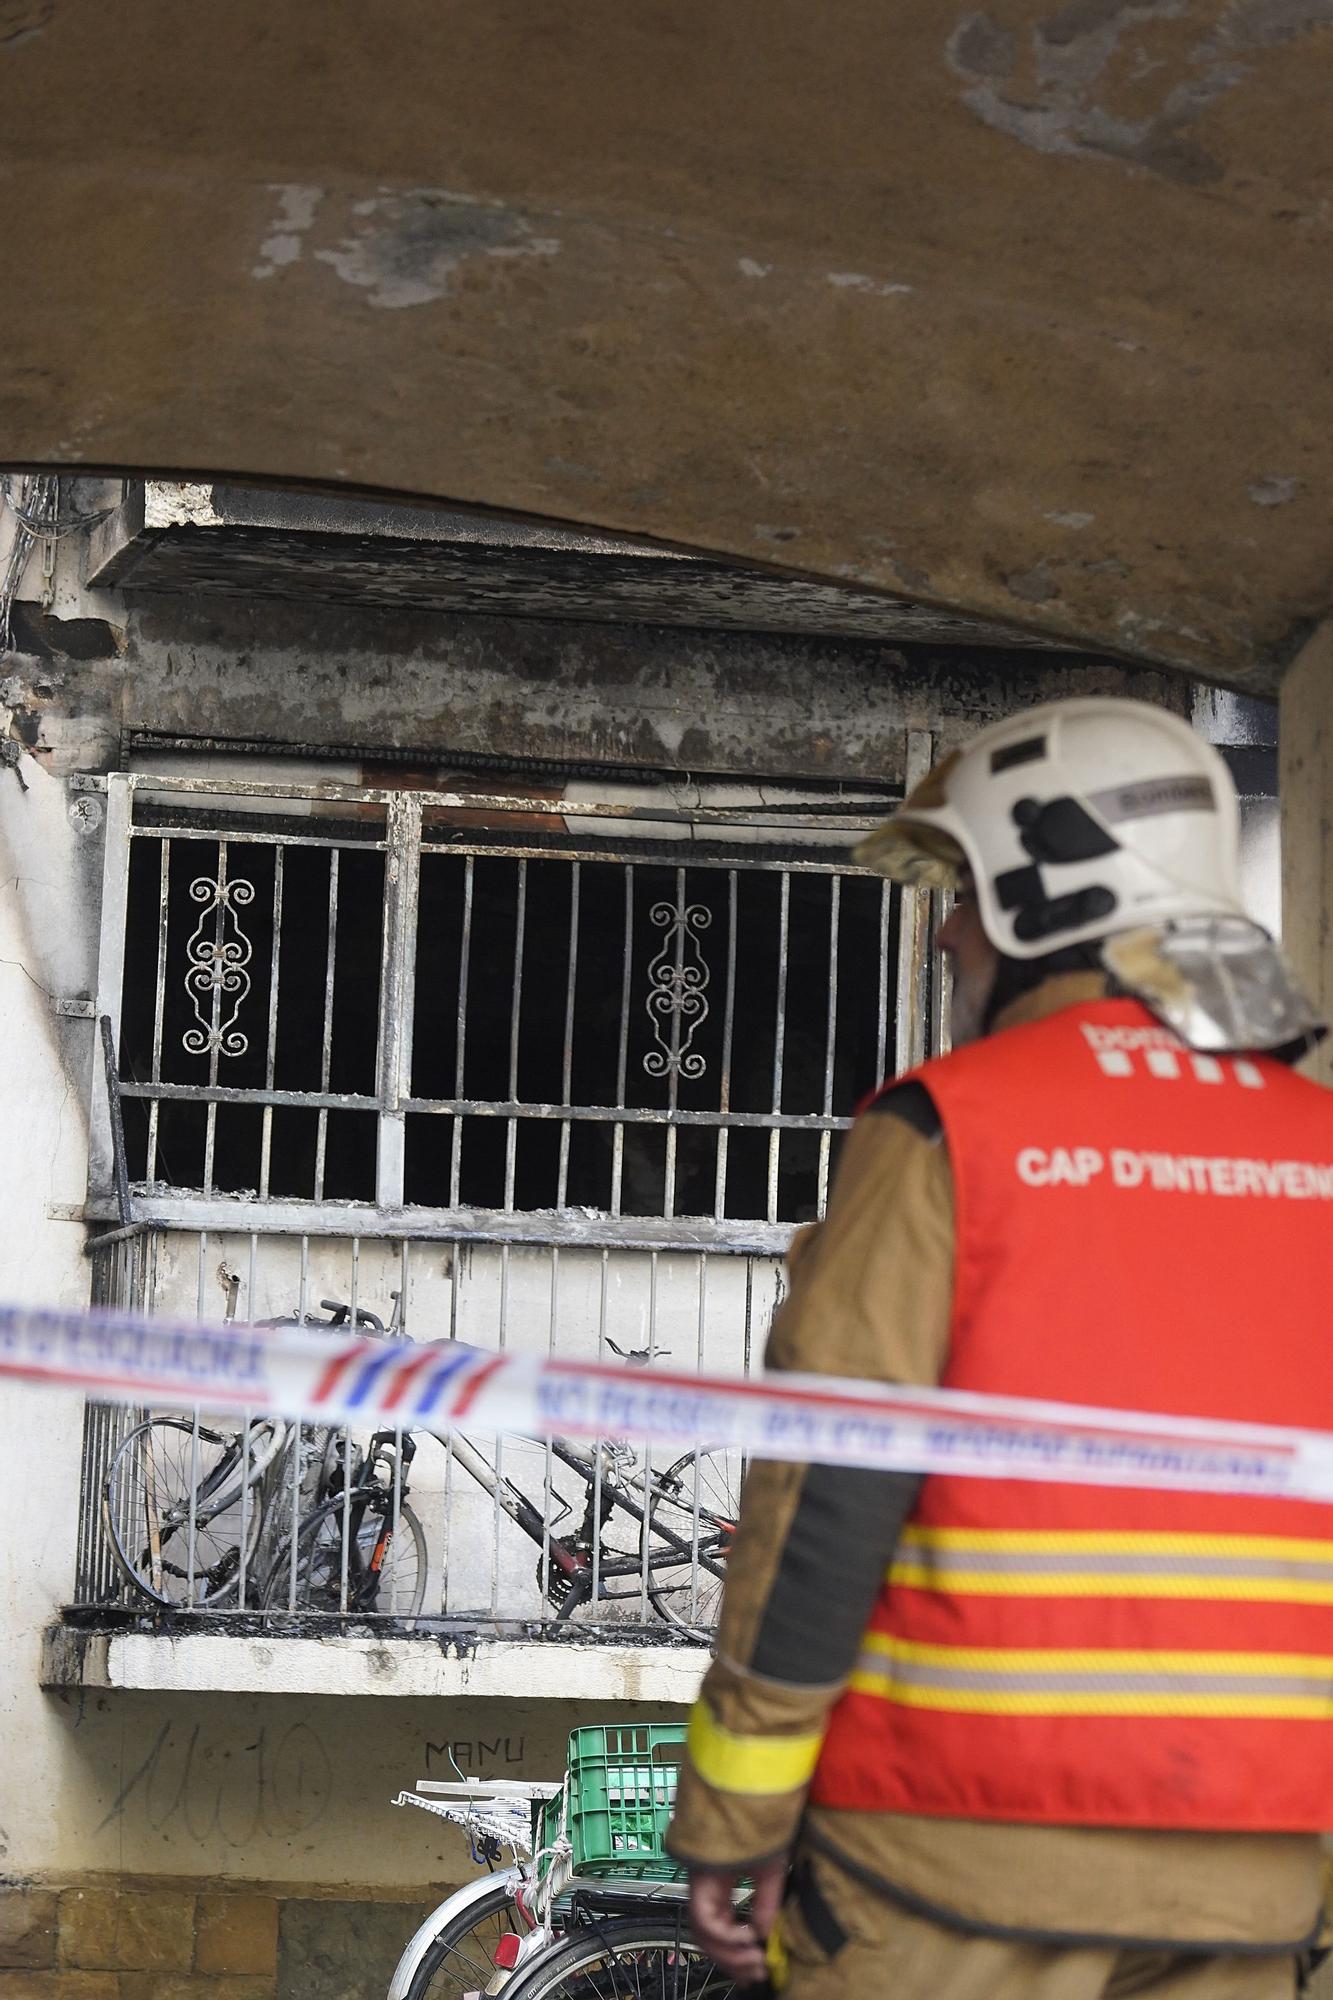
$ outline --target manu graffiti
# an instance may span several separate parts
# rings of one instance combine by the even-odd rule
[[[427,1741],[425,1745],[426,1770],[428,1775],[439,1776],[450,1769],[466,1776],[479,1776],[492,1774],[498,1766],[518,1766],[523,1762],[525,1754],[525,1736],[520,1735],[499,1735],[494,1739],[460,1739],[436,1743]]]

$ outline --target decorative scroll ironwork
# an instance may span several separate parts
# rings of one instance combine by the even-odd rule
[[[235,912],[254,901],[254,885],[243,878],[225,879],[220,871],[219,878],[197,877],[190,885],[191,900],[202,906],[199,921],[187,945],[188,970],[184,981],[200,1025],[186,1030],[181,1040],[188,1053],[241,1056],[248,1049],[248,1037],[233,1026],[252,984],[247,968],[252,954],[251,942],[242,931]]]
[[[693,1081],[705,1075],[707,1059],[689,1046],[710,1010],[706,992],[711,976],[702,954],[698,936],[712,923],[712,913],[705,905],[662,902],[652,906],[650,921],[665,932],[661,949],[648,965],[649,991],[646,1006],[658,1046],[644,1055],[643,1068],[654,1078],[675,1074]]]

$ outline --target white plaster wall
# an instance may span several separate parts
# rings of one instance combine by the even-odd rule
[[[1242,894],[1247,909],[1272,935],[1280,937],[1282,926],[1280,848],[1280,810],[1278,800],[1256,799],[1242,800],[1240,861]]]
[[[42,1697],[49,1707],[38,1784],[20,1795],[5,1782],[21,1837],[4,1869],[59,1880],[119,1872],[422,1894],[474,1877],[464,1837],[444,1821],[391,1800],[422,1777],[482,1776],[560,1778],[570,1729],[592,1722],[679,1719],[686,1710],[630,1704],[590,1711],[587,1703],[388,1700],[373,1697],[117,1692]]]
[[[24,758],[25,793],[13,771],[0,771],[0,1216],[0,1300],[84,1307],[89,1297],[83,1226],[52,1214],[82,1204],[87,1172],[87,1085],[93,1024],[56,1021],[50,998],[87,992],[90,952],[81,833],[72,829],[62,786]],[[64,1730],[38,1683],[41,1631],[72,1590],[83,1409],[78,1398],[16,1386],[0,1386],[5,1449],[0,1455],[0,1619],[4,1634],[0,1660],[0,1872],[23,1873],[36,1865],[47,1817],[59,1816],[76,1826]]]

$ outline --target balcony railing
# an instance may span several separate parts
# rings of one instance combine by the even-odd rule
[[[203,1411],[88,1407],[75,1604],[119,1621],[200,1619],[296,1633],[371,1625],[396,1632],[555,1633],[617,1639],[705,1641],[714,1623],[743,1469],[738,1453],[492,1437],[441,1438],[429,1432],[240,1421]],[[777,1259],[719,1248],[630,1250],[556,1242],[486,1243],[138,1228],[114,1231],[93,1244],[95,1300],[151,1312],[358,1328],[384,1340],[453,1338],[510,1350],[682,1361],[711,1369],[741,1370],[756,1360],[783,1281]]]

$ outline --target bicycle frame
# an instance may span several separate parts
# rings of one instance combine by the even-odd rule
[[[647,1526],[652,1483],[645,1477],[637,1482],[645,1498],[641,1506],[615,1478],[607,1480],[600,1454],[588,1455],[563,1439],[550,1440],[550,1451],[585,1482],[588,1502],[572,1548],[555,1533],[532,1502],[460,1434],[446,1440],[456,1462],[484,1489],[540,1550],[548,1575],[557,1571],[563,1580],[557,1602],[556,1618],[564,1619],[594,1598],[630,1598],[635,1592],[606,1590],[606,1579],[642,1577],[655,1570],[698,1558],[696,1545],[659,1524],[652,1529],[663,1545],[660,1553],[635,1556],[605,1555],[600,1550],[600,1530],[618,1507],[643,1529]]]

